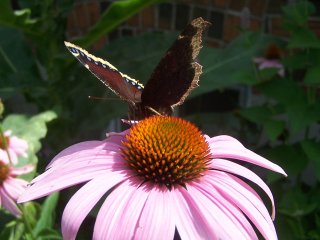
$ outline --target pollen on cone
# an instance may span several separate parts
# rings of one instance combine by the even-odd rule
[[[209,146],[201,132],[197,127],[189,122],[179,118],[167,116],[154,116],[141,121],[132,128],[123,143],[122,153],[129,166],[137,172],[137,175],[144,177],[148,181],[152,181],[156,183],[163,184],[170,188],[174,184],[184,185],[188,181],[200,177],[203,172],[208,169],[207,164],[209,160]]]

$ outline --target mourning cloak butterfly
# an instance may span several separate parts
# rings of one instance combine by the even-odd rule
[[[69,42],[64,42],[69,51],[89,70],[101,81],[121,98],[129,103],[130,109],[130,118],[135,119],[141,119],[156,113],[164,115],[171,115],[173,107],[182,104],[185,99],[190,93],[192,89],[198,86],[199,77],[202,72],[202,67],[195,60],[202,46],[202,32],[211,24],[198,17],[192,21],[178,37],[178,38],[168,50],[155,69],[145,87],[138,81],[120,72],[112,65],[108,62],[89,53],[85,50]]]

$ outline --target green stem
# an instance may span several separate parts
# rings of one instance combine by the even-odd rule
[[[25,208],[23,206],[19,206],[20,209],[22,213],[21,218],[23,222],[26,227],[26,232],[28,233],[31,238],[31,240],[36,240],[36,237],[35,237],[30,224],[25,217],[26,215],[25,210],[24,212]]]

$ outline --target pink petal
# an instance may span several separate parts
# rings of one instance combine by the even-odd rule
[[[79,153],[78,155],[68,159],[64,159],[65,161],[61,161],[60,164],[51,165],[51,168],[47,169],[44,173],[38,176],[31,181],[32,184],[39,181],[43,181],[43,179],[50,180],[51,175],[51,179],[57,177],[54,175],[61,174],[59,175],[66,174],[70,174],[68,173],[74,174],[75,171],[78,171],[78,173],[86,174],[89,172],[98,172],[111,169],[115,170],[119,170],[126,169],[126,164],[119,153],[105,151],[103,150],[95,151],[97,150],[90,150],[92,151],[87,151]]]
[[[9,164],[10,163],[7,152],[0,148],[0,161],[4,163],[5,164]]]
[[[9,148],[6,153],[7,154],[11,155],[10,156],[10,164],[14,165],[18,164],[18,157],[14,150],[10,148]]]
[[[104,194],[111,188],[125,179],[124,175],[118,173],[110,172],[110,173],[103,175],[97,177],[92,180],[84,185],[81,189],[76,192],[70,200],[65,208],[63,213],[61,226],[62,228],[62,234],[64,238],[70,240],[75,239],[80,226],[84,219],[91,210]]]
[[[18,216],[22,213],[21,212],[17,206],[17,205],[14,200],[10,198],[8,194],[4,189],[0,187],[0,194],[2,206],[6,209],[11,213],[16,216]]]
[[[272,218],[274,221],[275,215],[275,208],[273,196],[271,191],[269,188],[260,177],[253,172],[246,168],[238,164],[222,159],[214,159],[214,160],[210,162],[210,166],[214,169],[222,170],[228,172],[238,175],[239,175],[255,183],[264,190],[264,191],[268,196],[271,201],[272,205]]]
[[[105,142],[101,141],[85,141],[87,142],[83,142],[76,144],[75,144],[67,148],[62,151],[52,159],[52,160],[47,167],[47,169],[52,167],[56,165],[60,165],[61,163],[65,163],[75,159],[76,162],[78,155],[94,154],[96,151],[97,153],[105,147]]]
[[[283,65],[278,61],[280,60],[268,60],[263,62],[259,65],[259,69],[277,68],[279,68],[279,69],[283,68]]]
[[[211,149],[211,153],[214,158],[228,158],[238,160],[246,161],[259,166],[269,169],[273,171],[278,172],[286,176],[288,176],[281,167],[275,164],[244,147],[239,141],[234,138],[227,136],[222,135],[222,136],[213,137],[209,143]]]
[[[228,177],[228,174],[216,171],[215,177],[211,176],[207,176],[207,180],[212,179],[211,182],[212,185],[217,188],[226,199],[234,204],[241,209],[257,228],[262,234],[266,239],[278,239],[275,231],[274,226],[270,217],[267,210],[263,204],[260,199],[256,198],[256,196],[249,191],[236,181],[233,179]]]
[[[44,177],[40,178],[34,179],[32,185],[28,187],[21,197],[18,200],[19,203],[32,200],[38,198],[48,195],[56,191],[84,182],[88,181],[100,175],[107,174],[113,170],[107,170],[108,168],[102,165],[97,165],[93,164],[89,166],[85,164],[81,164],[75,165],[70,164],[66,167],[61,169],[55,170],[53,167],[49,173],[49,174],[44,173]]]
[[[136,227],[137,221],[140,216],[140,212],[142,207],[143,207],[148,196],[148,193],[139,188],[140,183],[141,185],[141,180],[133,178],[123,182],[119,185],[108,195],[101,208],[99,212],[97,217],[93,235],[93,239],[132,239]],[[123,226],[122,218],[128,224]],[[126,238],[117,238],[117,236],[129,236]],[[138,209],[133,209],[136,205]],[[130,215],[132,218],[130,221]]]
[[[114,132],[110,132],[106,134],[107,138],[106,141],[111,142],[120,146],[121,145],[123,140],[124,140],[126,135],[130,132],[130,129],[128,129],[120,133]]]
[[[28,148],[28,143],[26,141],[15,136],[11,136],[13,137],[10,137],[9,147],[19,156],[27,157],[27,153],[26,152]]]
[[[17,179],[9,177],[2,184],[3,188],[7,193],[10,198],[14,200],[17,200],[20,195],[24,192],[28,182],[22,179]]]
[[[173,239],[175,231],[175,217],[172,213],[172,199],[168,189],[164,187],[160,188],[153,186],[150,190],[149,195],[141,214],[136,230],[135,239],[159,239],[160,235],[162,239]]]
[[[201,183],[195,183],[195,185],[219,207],[232,221],[235,225],[235,227],[241,231],[245,238],[246,239],[256,239],[258,238],[252,226],[241,211],[222,196],[214,187],[210,182],[205,180],[205,177]]]
[[[126,228],[121,231],[117,231],[117,228],[112,229],[111,236],[114,236],[114,239],[131,239],[135,232],[137,224],[146,201],[149,194],[147,187],[144,184],[133,191],[133,195],[131,195],[130,202],[130,203],[126,205],[126,208],[124,208],[120,218],[117,219],[118,223],[118,226],[126,226]]]
[[[188,191],[189,197],[193,199],[194,204],[196,205],[210,227],[211,231],[213,231],[212,236],[217,236],[211,239],[245,239],[245,237],[241,231],[234,225],[232,221],[223,211],[220,207],[199,190],[197,185],[192,186],[188,185]]]
[[[189,199],[188,193],[183,187],[178,187],[171,191],[173,202],[172,200],[173,205],[172,208],[173,212],[172,214],[175,218],[177,230],[181,239],[185,240],[204,239],[208,239],[212,238],[212,234],[208,229],[207,223],[199,211],[197,207],[193,206],[194,205],[193,201]],[[188,196],[188,197],[184,197],[184,195]]]

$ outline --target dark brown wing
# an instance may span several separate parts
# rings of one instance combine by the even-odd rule
[[[131,103],[137,103],[141,102],[141,96],[143,85],[136,80],[124,74],[119,71],[112,65],[108,62],[89,53],[85,50],[69,42],[64,42],[69,51],[92,73],[102,82],[122,99],[127,101]]]
[[[196,87],[199,80],[199,77],[202,72],[201,65],[195,62],[195,58],[197,57],[202,46],[202,32],[211,24],[205,21],[201,18],[197,18],[192,21],[179,36],[178,38],[169,49],[164,57],[157,66],[146,85],[142,93],[141,98],[142,102],[141,103],[142,106],[151,108],[162,114],[170,114],[172,107],[182,104],[185,99],[190,93],[192,89]]]

